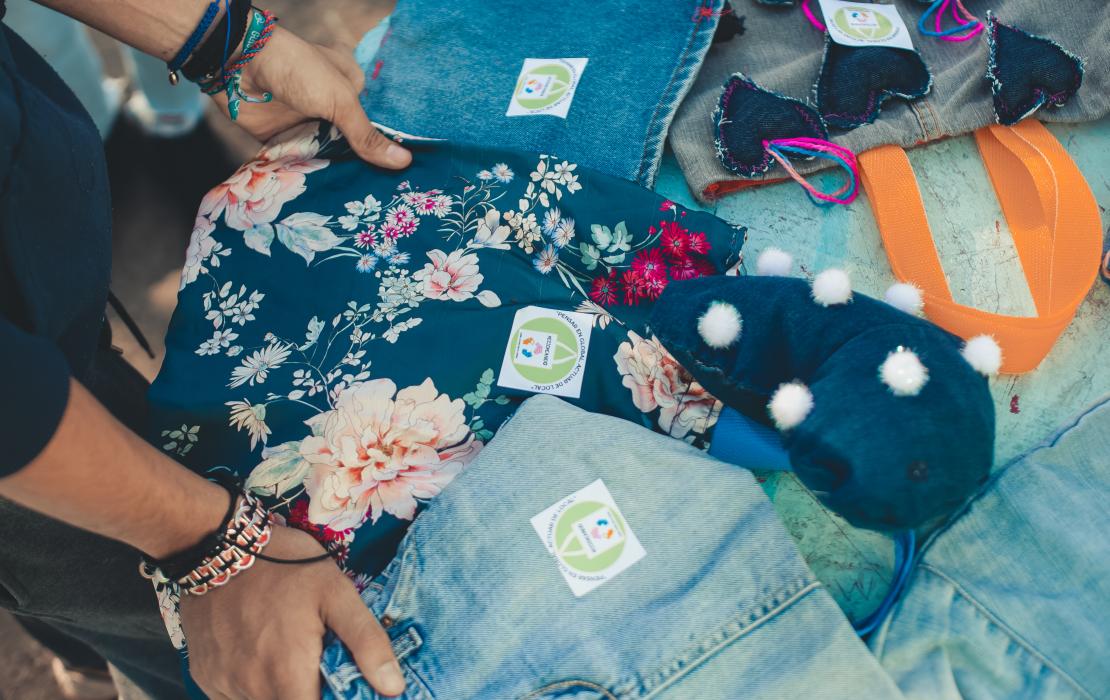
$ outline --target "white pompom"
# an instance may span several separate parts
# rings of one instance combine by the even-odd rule
[[[806,385],[797,381],[785,383],[777,388],[768,405],[769,411],[776,425],[780,431],[790,430],[804,421],[811,411],[814,405],[814,400],[812,394]]]
[[[916,316],[921,314],[924,305],[922,291],[915,285],[908,283],[896,283],[886,290],[884,300],[892,306],[908,314]]]
[[[793,264],[793,259],[790,254],[778,248],[772,247],[763,251],[759,256],[757,260],[756,269],[757,274],[761,276],[789,276],[791,272]]]
[[[913,351],[900,346],[894,351],[889,354],[882,364],[879,371],[881,379],[892,391],[897,396],[916,396],[928,381],[928,370]]]
[[[851,281],[847,273],[839,269],[828,269],[817,275],[812,284],[812,294],[815,301],[822,306],[840,305],[850,302],[852,297]]]
[[[988,335],[979,335],[969,339],[965,344],[962,353],[963,357],[973,369],[986,376],[996,375],[999,371],[1002,363],[1002,350],[994,338]]]
[[[705,343],[714,349],[723,349],[735,343],[740,336],[742,325],[741,315],[733,305],[722,301],[714,301],[700,318],[697,325],[698,331]]]

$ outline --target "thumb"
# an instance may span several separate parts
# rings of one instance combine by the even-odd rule
[[[411,163],[412,157],[410,152],[387,138],[373,126],[356,98],[352,96],[341,102],[336,111],[334,123],[347,139],[354,151],[365,161],[389,169],[403,169]]]
[[[350,581],[342,580],[335,593],[328,598],[323,611],[324,622],[349,648],[357,665],[372,687],[379,693],[391,697],[399,696],[406,689],[406,682],[398,662],[393,654],[390,639],[371,612],[367,609]]]

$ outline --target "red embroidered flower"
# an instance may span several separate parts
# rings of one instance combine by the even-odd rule
[[[696,233],[689,234],[688,245],[690,251],[702,255],[707,254],[711,248],[711,246],[703,232],[698,232]]]
[[[707,259],[703,258],[699,258],[694,261],[700,276],[710,276],[719,274],[719,272],[715,265]]]
[[[654,248],[639,252],[631,264],[632,271],[636,272],[638,276],[645,279],[652,278],[658,278],[666,280],[667,268],[659,248]]]
[[[665,200],[661,203],[659,211],[664,211],[676,209],[676,205],[671,200]]]
[[[695,261],[692,259],[688,258],[677,262],[670,268],[671,277],[675,280],[687,280],[702,276]]]
[[[661,247],[664,253],[673,260],[682,260],[686,258],[689,250],[689,237],[687,234],[687,230],[672,222],[665,222],[662,224]]]
[[[617,303],[620,295],[620,283],[617,278],[617,274],[614,269],[607,277],[598,277],[593,280],[592,286],[589,296],[595,302],[601,305],[611,305]]]
[[[622,285],[624,293],[624,303],[628,305],[637,305],[640,299],[644,298],[646,295],[643,290],[644,281],[641,275],[634,270],[628,270],[623,273],[622,280]]]
[[[669,281],[666,277],[649,277],[644,279],[641,289],[641,293],[647,298],[651,300],[655,300],[659,298]]]

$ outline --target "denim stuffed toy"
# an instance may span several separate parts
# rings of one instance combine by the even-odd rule
[[[985,481],[993,461],[994,413],[985,373],[997,370],[998,347],[986,336],[973,339],[961,349],[961,340],[910,312],[920,309],[920,293],[908,285],[895,285],[886,303],[852,292],[846,273],[832,269],[817,276],[812,287],[803,280],[777,276],[721,276],[671,284],[655,306],[649,324],[656,337],[700,383],[727,405],[755,419],[770,422],[781,431],[794,468],[800,479],[830,508],[858,526],[880,529],[912,528],[953,511]],[[760,269],[775,267],[761,258]]]

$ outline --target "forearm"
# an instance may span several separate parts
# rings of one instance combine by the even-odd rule
[[[73,525],[127,543],[158,559],[192,546],[220,525],[229,499],[226,491],[172,461],[121,424],[76,381],[71,380],[70,397],[61,422],[43,452],[20,471],[0,480],[0,496]]]
[[[201,19],[210,0],[35,0],[39,3],[67,15],[141,51],[166,61],[170,60],[184,44]],[[221,6],[219,17],[224,11]]]

